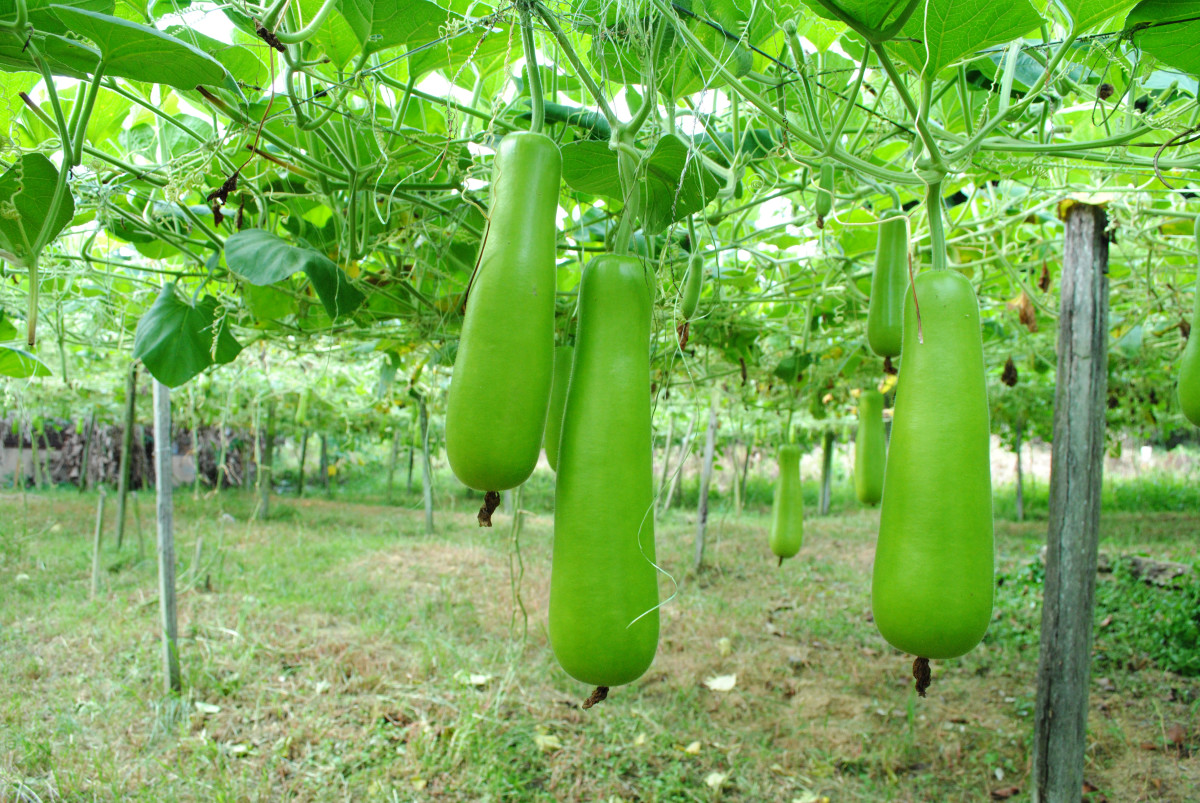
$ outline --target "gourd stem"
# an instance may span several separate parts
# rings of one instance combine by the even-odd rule
[[[296,32],[276,31],[276,37],[279,42],[286,44],[299,44],[312,37],[325,22],[336,4],[336,0],[325,0],[318,12],[308,24]]]
[[[522,39],[526,65],[526,71],[532,106],[532,113],[530,131],[534,133],[542,133],[545,117],[543,92],[539,70],[536,57],[536,45],[534,39],[529,3],[521,1],[518,6],[521,23]]]
[[[946,240],[943,217],[942,184],[940,180],[927,185],[926,192],[926,203],[928,212],[931,240],[931,265],[934,270],[948,270]]]

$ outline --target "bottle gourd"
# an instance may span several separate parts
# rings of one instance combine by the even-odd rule
[[[552,470],[557,471],[558,457],[563,412],[574,352],[574,348],[570,345],[555,347],[553,377],[544,437],[544,448],[549,465]]]
[[[562,160],[555,141],[541,134],[518,132],[503,136],[495,158],[489,220],[476,271],[469,289],[461,335],[447,399],[446,446],[450,467],[461,482],[475,490],[498,491],[517,487],[533,472],[541,447],[553,374],[556,219]]]
[[[801,449],[797,445],[787,444],[780,447],[778,455],[778,474],[772,506],[772,517],[769,543],[772,553],[779,558],[779,563],[796,555],[802,546],[803,534],[803,502],[800,472]]]
[[[923,659],[947,659],[965,654],[983,638],[991,618],[994,582],[994,556],[989,444],[989,412],[986,395],[978,304],[970,281],[951,269],[920,274],[915,283],[923,342],[918,342],[918,320],[911,287],[905,297],[903,355],[884,482],[880,528],[873,570],[872,612],[879,631],[894,647]]]
[[[879,226],[874,270],[872,280],[867,322],[868,343],[873,352],[882,357],[896,358],[901,354],[902,336],[902,311],[904,294],[907,283],[907,225],[904,217],[894,217],[881,222]]]
[[[881,501],[883,493],[886,453],[885,433],[882,415],[884,399],[879,390],[869,389],[860,394],[858,402],[858,425],[855,443],[854,481],[856,496],[861,503],[874,506]]]
[[[655,656],[659,632],[658,595],[653,522],[650,374],[651,278],[637,257],[605,255],[592,260],[584,269],[579,290],[578,325],[574,361],[566,397],[559,448],[549,607],[549,637],[556,658],[568,675],[601,688],[625,684],[643,675]]]
[[[690,321],[695,316],[703,283],[704,268],[703,257],[698,251],[690,256],[684,282],[684,289],[680,306],[680,314],[685,321]]]
[[[1195,232],[1197,255],[1197,275],[1194,300],[1194,306],[1189,337],[1180,362],[1177,393],[1182,410],[1186,418],[1194,425],[1200,426],[1200,218],[1197,218]]]

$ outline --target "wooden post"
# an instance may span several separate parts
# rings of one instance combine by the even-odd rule
[[[116,535],[116,544],[118,551],[122,547],[125,528],[127,495],[129,490],[134,432],[137,373],[137,364],[135,361],[130,367],[126,383],[126,402],[123,426],[121,454],[119,460]]]
[[[193,499],[198,501],[200,493],[200,448],[199,433],[200,429],[198,412],[195,397],[195,387],[189,389],[189,402],[191,417],[191,448],[193,464]]]
[[[271,398],[267,403],[265,432],[258,433],[263,439],[260,449],[260,456],[257,472],[259,499],[255,518],[259,520],[266,520],[269,516],[270,493],[272,484],[273,472],[275,429],[275,415],[276,405],[275,400]]]
[[[658,492],[656,499],[661,500],[668,487],[670,458],[672,444],[674,431],[674,416],[668,416],[668,427],[663,450],[661,478],[659,483]],[[655,513],[656,519],[660,508],[656,507]]]
[[[1023,428],[1018,425],[1014,435],[1014,450],[1016,458],[1016,485],[1015,496],[1016,518],[1017,522],[1024,522],[1024,516],[1023,479],[1021,451]]]
[[[297,497],[303,497],[305,480],[305,468],[308,442],[310,437],[310,431],[305,427],[302,432],[301,446],[299,459]]]
[[[1108,323],[1106,214],[1101,207],[1078,203],[1067,208],[1062,272],[1049,506],[1049,521],[1031,777],[1032,800],[1036,803],[1057,803],[1080,799],[1083,777],[1104,445]]]
[[[832,467],[835,433],[831,430],[826,430],[823,439],[822,464],[822,479],[819,509],[819,515],[828,515],[831,505]]]
[[[330,487],[328,468],[327,436],[322,432],[319,439],[320,448],[319,457],[319,469],[322,485],[328,494]]]
[[[89,481],[90,477],[88,469],[90,459],[91,447],[95,429],[96,412],[94,407],[91,412],[89,423],[85,435],[79,479],[79,489],[81,493],[88,489],[90,485]]]
[[[178,693],[182,690],[177,638],[177,621],[175,571],[175,553],[173,527],[173,487],[170,389],[155,379],[153,386],[157,535],[158,539],[159,593],[162,630],[162,655],[164,674],[164,688],[167,693]]]
[[[33,483],[35,490],[40,490],[43,485],[43,480],[41,468],[40,451],[38,444],[37,434],[34,428],[32,414],[29,418],[28,428],[31,447],[31,454]]]
[[[698,570],[702,567],[708,512],[708,498],[712,472],[717,424],[717,399],[715,391],[711,401],[699,493],[697,529],[694,554],[693,569]]]
[[[669,509],[674,498],[680,495],[684,467],[690,452],[690,447],[694,436],[696,419],[692,417],[689,421],[689,427],[680,446],[678,464],[670,482],[667,495],[663,502],[662,510],[663,514]]]
[[[387,473],[386,488],[386,503],[390,505],[393,501],[394,477],[398,459],[399,443],[399,426],[393,427],[393,435],[391,445],[391,450]]]
[[[98,499],[93,544],[93,553],[91,583],[91,598],[98,596],[100,592],[100,556],[103,521],[106,493],[102,487]]]
[[[423,394],[418,400],[419,406],[419,418],[423,455],[422,471],[423,487],[423,497],[425,513],[425,530],[426,534],[432,534],[434,529],[432,485],[433,480],[429,444],[428,410]]]

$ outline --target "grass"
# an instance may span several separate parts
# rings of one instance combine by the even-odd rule
[[[661,563],[679,579],[679,593],[665,606],[659,655],[647,675],[588,712],[577,706],[589,691],[556,668],[545,633],[552,519],[540,471],[528,495],[517,555],[506,512],[491,531],[474,526],[474,500],[464,492],[439,490],[436,534],[425,536],[418,496],[399,491],[395,508],[349,485],[334,500],[275,498],[269,522],[248,521],[255,502],[250,494],[177,495],[180,650],[186,694],[177,700],[162,690],[151,505],[141,499],[144,545],[140,560],[134,527],[121,554],[106,543],[103,594],[88,601],[95,497],[64,490],[0,499],[0,800],[761,801],[980,801],[1002,787],[1026,786],[1035,689],[1039,584],[1036,558],[1046,524],[997,520],[997,619],[983,645],[962,659],[936,663],[929,698],[914,696],[907,659],[883,643],[868,618],[871,555],[878,513],[852,508],[844,482],[835,489],[835,516],[809,519],[802,555],[778,569],[765,549],[767,518],[752,483],[748,512],[739,519],[716,505],[704,572],[688,573],[695,518],[672,511],[656,529]],[[1196,622],[1195,589],[1150,589],[1118,572],[1099,581],[1096,642],[1086,779],[1114,801],[1199,799],[1200,680],[1162,668],[1188,669],[1187,622]],[[1200,511],[1152,510],[1155,500],[1176,505],[1180,494],[1106,489],[1101,550],[1196,563]],[[704,679],[736,673],[731,692],[710,692]]]

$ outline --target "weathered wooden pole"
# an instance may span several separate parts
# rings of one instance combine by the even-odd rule
[[[130,367],[126,383],[126,401],[123,425],[121,453],[119,459],[116,534],[116,545],[118,550],[122,548],[126,517],[126,506],[130,480],[134,429],[137,374],[137,364],[135,361]]]
[[[672,475],[666,496],[661,509],[664,514],[671,506],[674,498],[680,495],[683,472],[695,432],[696,418],[691,418],[684,438],[680,445],[678,465]]]
[[[305,475],[306,462],[308,442],[310,437],[310,431],[306,427],[302,431],[298,471],[297,497],[303,497],[304,493]]]
[[[1033,803],[1078,802],[1082,790],[1103,464],[1108,324],[1106,215],[1103,208],[1077,202],[1066,209],[1057,358],[1057,370],[1049,506],[1049,521],[1034,733],[1031,786]]]
[[[259,520],[265,520],[269,518],[269,506],[273,472],[275,429],[275,412],[276,408],[275,399],[267,401],[266,410],[266,420],[265,429],[255,435],[262,438],[262,442],[256,474],[258,482],[259,499],[255,518]]]
[[[90,459],[91,449],[96,423],[96,411],[94,407],[91,412],[90,419],[85,434],[78,486],[81,493],[88,489],[89,485],[89,473],[88,468]]]
[[[91,598],[98,596],[100,592],[100,558],[103,524],[103,518],[106,495],[105,491],[102,487],[98,499],[93,542],[92,570],[91,579]]]
[[[390,458],[387,471],[386,484],[386,504],[392,504],[393,500],[394,478],[398,460],[399,444],[399,428],[394,426],[391,445]]]
[[[423,496],[425,515],[425,532],[431,535],[434,531],[434,527],[432,486],[433,480],[430,452],[430,439],[427,404],[423,395],[418,397],[419,411],[419,422],[423,456],[422,468]]]
[[[694,552],[693,569],[698,570],[702,567],[708,514],[708,498],[713,466],[717,425],[717,398],[714,392],[711,402],[699,492],[697,527]]]
[[[670,457],[674,431],[674,416],[668,416],[668,427],[664,443],[661,477],[657,491],[656,501],[661,499],[668,487]],[[658,509],[656,506],[655,516],[657,519],[658,513]]]
[[[1014,451],[1016,459],[1016,480],[1015,497],[1016,519],[1019,523],[1024,521],[1024,500],[1023,477],[1021,450],[1023,430],[1023,426],[1018,426],[1015,431],[1014,438]]]
[[[170,389],[155,379],[153,388],[157,535],[159,574],[159,592],[162,632],[162,655],[164,675],[164,688],[167,693],[178,693],[182,690],[177,638],[177,618],[175,572],[175,553],[173,529],[173,485]]]
[[[835,442],[835,433],[831,430],[826,430],[823,439],[822,464],[822,480],[819,507],[819,515],[828,515],[831,505],[833,451]]]

